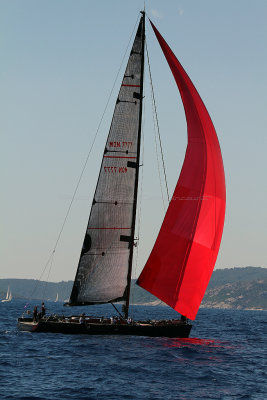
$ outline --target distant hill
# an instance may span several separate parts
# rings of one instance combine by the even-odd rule
[[[201,307],[206,308],[248,309],[260,309],[267,310],[267,269],[258,267],[247,267],[243,268],[237,268],[223,269],[214,271],[202,302]],[[136,285],[132,293],[132,303],[152,303],[156,304],[161,302],[156,298]]]
[[[245,309],[258,309],[267,310],[267,269],[258,267],[247,267],[243,268],[235,268],[216,270],[212,276],[204,298],[201,307],[212,308]],[[10,286],[14,298],[18,298],[42,300],[42,299],[54,301],[58,293],[59,301],[63,301],[69,298],[73,283],[72,281],[55,283],[51,282],[38,281],[30,279],[0,279],[0,298],[4,298],[6,294],[8,286]],[[136,280],[132,280],[131,299],[131,303],[136,304],[163,304],[160,300],[135,284]]]
[[[202,303],[202,307],[211,308],[245,309],[258,309],[267,310],[267,269],[258,267],[247,267],[245,268],[236,268],[217,270],[213,273],[208,287]]]
[[[233,268],[219,269],[214,271],[211,278],[208,288],[209,290],[213,287],[222,285],[230,283],[245,282],[267,279],[267,268],[255,267],[250,266],[242,268]]]
[[[58,299],[61,301],[68,299],[70,295],[73,283],[73,281],[51,282],[40,281],[31,279],[0,279],[0,298],[4,298],[9,285],[14,298],[43,300],[41,299],[50,300],[55,300],[58,293]]]

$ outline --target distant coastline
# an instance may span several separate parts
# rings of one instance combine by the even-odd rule
[[[259,267],[246,267],[244,268],[230,268],[215,270],[213,274],[201,305],[202,308],[235,309],[246,310],[267,310],[267,269]],[[37,300],[56,301],[58,296],[58,301],[66,301],[69,297],[72,289],[73,281],[51,282],[40,281],[29,279],[0,279],[0,299],[4,299],[9,285],[11,289],[13,298],[18,298],[28,300],[32,299]],[[164,305],[164,303],[146,291],[135,284],[136,280],[132,280],[131,299],[131,304],[148,305]]]

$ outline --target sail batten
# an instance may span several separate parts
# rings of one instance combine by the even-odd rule
[[[151,22],[154,31],[179,89],[184,106],[188,131],[188,143],[184,161],[180,176],[157,239],[146,264],[137,282],[142,287],[150,292],[179,312],[194,320],[207,286],[215,264],[220,244],[223,229],[225,209],[225,182],[223,165],[220,148],[215,129],[204,104],[189,77],[163,38]]]
[[[140,141],[140,125],[142,102],[143,51],[144,29],[144,17],[141,17],[139,25],[119,92],[103,156],[98,180],[77,271],[70,299],[70,305],[106,303],[127,300],[129,281],[129,270],[131,266],[136,200],[137,193],[136,188],[137,184]]]

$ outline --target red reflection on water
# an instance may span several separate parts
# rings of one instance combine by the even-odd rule
[[[208,339],[192,338],[170,338],[165,342],[164,341],[163,346],[171,348],[173,347],[180,348],[187,347],[192,348],[196,346],[200,346],[206,348],[211,348],[209,347],[216,348],[232,348],[234,347],[230,346],[224,342],[217,340]]]
[[[174,359],[180,363],[188,363],[199,366],[210,365],[214,363],[223,363],[223,353],[217,351],[221,348],[223,350],[233,348],[224,342],[217,340],[208,339],[192,338],[169,338],[161,344],[170,349],[170,353],[174,358]],[[176,351],[176,349],[181,349],[190,350],[190,352],[184,352]]]

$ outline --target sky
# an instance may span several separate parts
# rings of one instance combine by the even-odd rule
[[[1,144],[0,148],[1,172],[1,259],[0,278],[39,278],[57,281],[74,279],[104,147],[119,87],[129,52],[127,48],[144,2],[125,0],[48,0],[44,1],[28,0],[0,0],[0,122]],[[248,1],[244,0],[226,1],[204,0],[168,1],[146,0],[146,12],[168,43],[190,76],[208,109],[216,129],[220,143],[225,167],[227,196],[225,228],[215,269],[251,266],[267,267],[266,239],[267,215],[266,207],[267,189],[266,179],[267,163],[266,151],[267,145],[266,79],[267,63],[267,0]],[[184,157],[187,142],[185,116],[176,86],[151,28],[147,22],[147,39],[169,188],[171,193],[177,181]],[[142,202],[137,234],[139,239],[134,262],[134,277],[140,272],[152,248],[164,215],[164,208],[159,187],[148,75],[146,68],[145,98],[143,127],[144,139],[144,155],[142,171]],[[56,242],[77,183],[97,130],[97,136],[68,218],[57,246],[52,265],[47,263]],[[110,99],[102,123],[98,129],[109,95]]]

